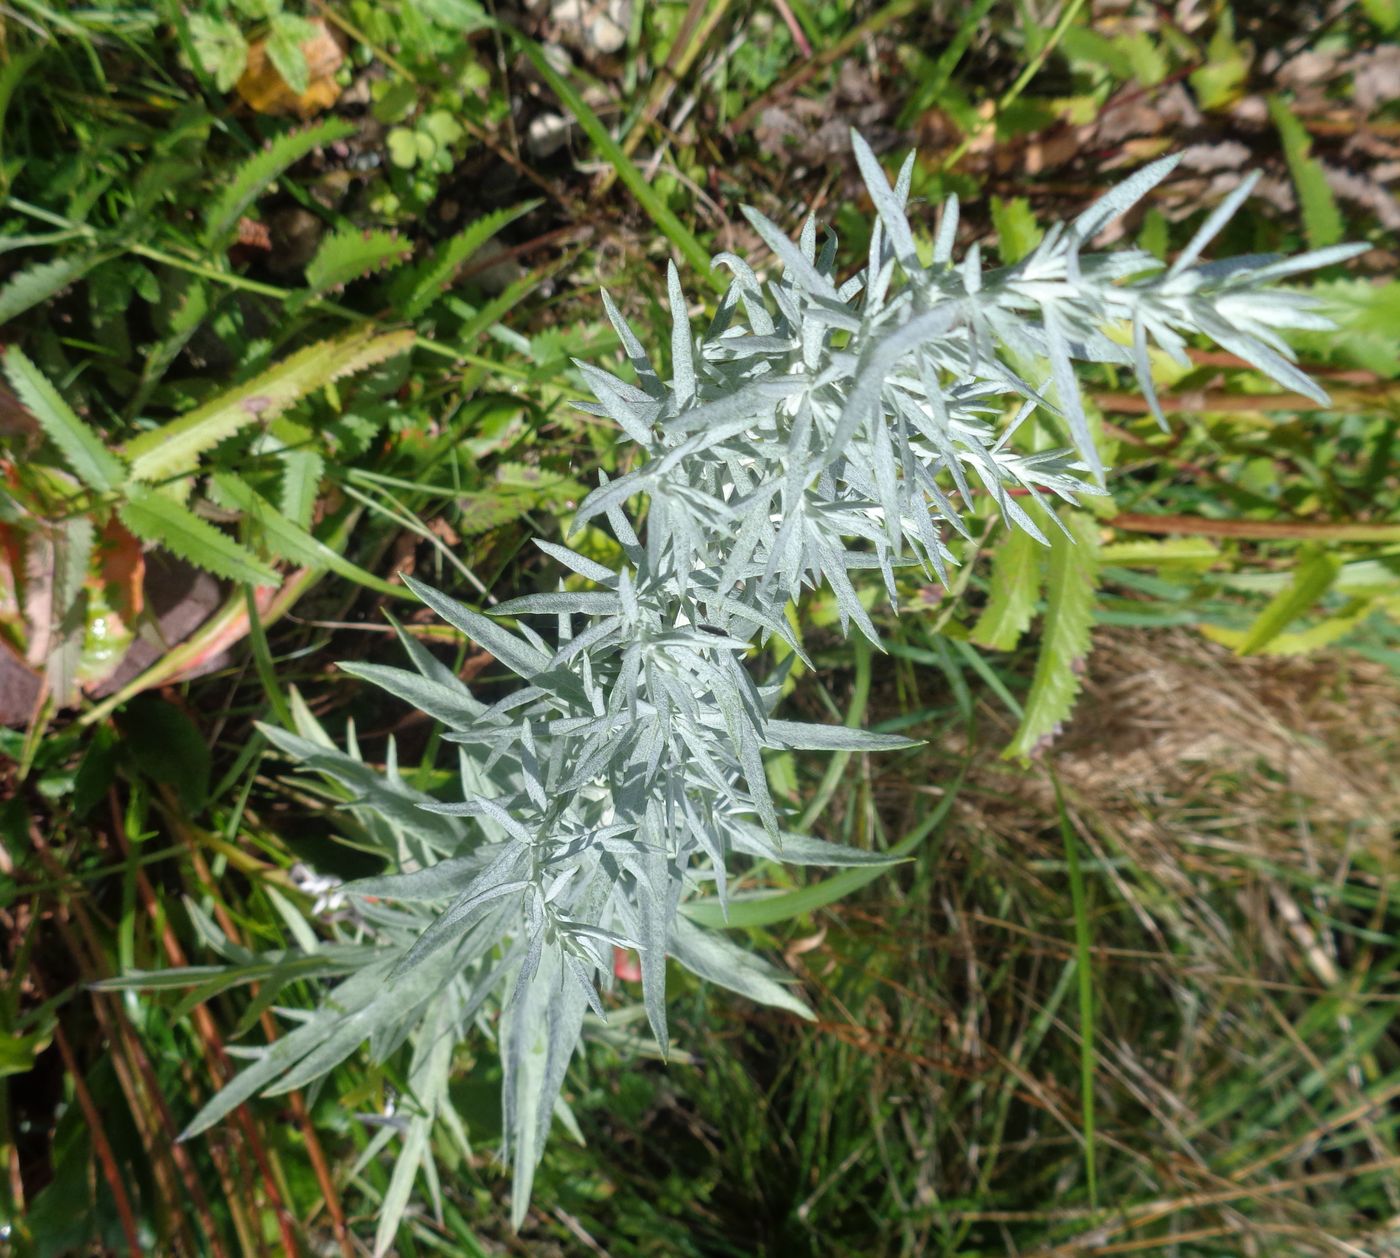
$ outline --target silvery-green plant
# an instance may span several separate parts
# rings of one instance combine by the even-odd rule
[[[956,197],[946,203],[927,262],[906,212],[914,156],[891,187],[865,141],[851,137],[876,212],[865,269],[839,280],[836,239],[809,219],[795,243],[759,212],[744,211],[781,270],[765,282],[745,259],[719,254],[733,281],[697,337],[674,266],[668,268],[672,378],[664,381],[610,297],[602,296],[636,381],[578,364],[596,400],[585,408],[613,420],[642,455],[630,473],[601,483],[581,505],[573,527],[606,522],[621,552],[615,568],[547,540],[536,544],[573,578],[567,589],[515,598],[485,616],[413,580],[413,592],[523,681],[508,697],[486,704],[413,637],[399,631],[411,667],[342,666],[442,722],[455,749],[460,798],[450,803],[412,788],[399,774],[392,745],[383,772],[366,765],[353,739],[340,751],[302,708],[296,732],[264,730],[276,747],[323,778],[393,873],[345,885],[331,943],[303,930],[295,953],[241,955],[204,924],[231,964],[208,982],[261,981],[260,1010],[296,977],[338,978],[321,1007],[266,1049],[196,1117],[189,1133],[203,1131],[248,1097],[313,1084],[366,1040],[378,1060],[409,1043],[408,1094],[365,1156],[374,1156],[398,1132],[404,1142],[381,1218],[378,1252],[388,1248],[420,1165],[435,1186],[428,1149],[435,1123],[467,1147],[446,1092],[454,1045],[473,1032],[496,1039],[503,1065],[505,1127],[519,1223],[552,1118],[571,1122],[560,1088],[586,1025],[603,1032],[614,948],[637,950],[650,1033],[666,1053],[666,959],[745,996],[808,1015],[776,969],[684,913],[695,896],[725,897],[735,868],[754,858],[798,864],[857,865],[885,857],[789,832],[765,779],[763,751],[778,748],[874,752],[910,746],[908,739],[775,717],[783,675],[754,676],[755,649],[777,638],[803,658],[785,612],[808,588],[829,587],[843,628],[879,641],[852,574],[873,569],[893,603],[901,565],[945,580],[973,493],[986,493],[1007,525],[1045,541],[1038,520],[1059,524],[1055,513],[1019,504],[1104,493],[1104,472],[1075,377],[1077,360],[1130,368],[1161,423],[1147,356],[1151,342],[1184,362],[1186,336],[1204,333],[1290,390],[1324,399],[1293,363],[1279,329],[1324,327],[1305,295],[1273,286],[1300,271],[1352,257],[1358,246],[1200,264],[1200,254],[1250,192],[1251,178],[1214,211],[1170,267],[1138,249],[1086,254],[1085,245],[1172,170],[1172,158],[1141,170],[1013,266],[987,270],[975,245],[955,264]],[[1025,454],[1010,439],[1031,414],[1066,434],[1068,449]],[[1026,364],[1044,364],[1044,380],[1025,378]]]

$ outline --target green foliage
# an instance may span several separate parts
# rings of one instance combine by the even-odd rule
[[[51,262],[39,264],[9,276],[0,290],[0,323],[6,323],[50,298],[86,274],[105,259],[105,255],[95,252],[71,254]]]
[[[615,541],[615,566],[542,539],[538,547],[589,586],[515,597],[485,615],[410,577],[412,592],[525,683],[515,696],[488,707],[436,662],[410,650],[416,672],[351,665],[351,671],[445,722],[457,755],[461,800],[425,796],[402,781],[392,749],[384,775],[370,772],[352,740],[345,754],[274,728],[263,732],[281,750],[350,793],[365,824],[378,830],[389,875],[346,888],[372,932],[376,957],[201,1111],[190,1131],[199,1132],[258,1090],[281,1091],[317,1080],[369,1036],[373,1044],[464,1034],[477,1007],[498,1008],[506,1151],[514,1166],[511,1219],[519,1228],[588,1009],[601,1019],[616,978],[609,952],[629,948],[639,955],[644,1009],[658,1052],[667,1054],[666,959],[749,997],[808,1016],[770,969],[681,910],[707,890],[725,919],[735,857],[821,859],[825,846],[784,830],[762,753],[824,748],[845,755],[912,747],[905,737],[775,718],[783,675],[758,683],[739,661],[772,637],[809,663],[784,614],[808,586],[829,585],[843,633],[880,638],[850,573],[874,568],[895,600],[895,567],[915,563],[947,584],[954,555],[930,525],[933,517],[969,534],[952,494],[971,500],[965,467],[979,479],[1008,524],[1039,546],[1049,501],[1097,491],[1076,473],[1103,475],[1071,358],[1133,363],[1150,389],[1145,334],[1177,347],[1176,328],[1207,331],[1285,383],[1318,392],[1274,347],[1270,327],[1311,324],[1304,299],[1271,287],[1272,280],[1355,250],[1213,267],[1192,265],[1250,188],[1226,200],[1165,272],[1146,254],[1082,258],[1081,246],[1168,173],[1171,161],[1138,172],[1064,229],[1049,232],[1021,262],[983,281],[977,253],[956,269],[951,262],[958,202],[949,201],[927,266],[906,213],[914,156],[891,187],[869,145],[853,133],[854,152],[877,213],[866,272],[838,286],[834,235],[818,251],[812,219],[795,243],[757,210],[745,214],[783,270],[765,286],[742,258],[720,255],[733,278],[708,331],[696,339],[675,266],[667,267],[672,379],[664,382],[610,297],[603,301],[639,384],[580,363],[595,404],[647,456],[638,467],[602,482],[580,505],[573,528],[605,518]],[[1037,671],[1009,757],[1037,754],[1070,712],[1090,645],[1098,564],[1096,527],[1090,515],[1068,508],[1053,518],[1047,576],[1049,595]],[[1005,559],[985,638],[1015,641],[1036,595],[1035,563],[1024,550]],[[1008,442],[1039,407],[1065,425],[1076,450],[1021,454]],[[1047,357],[1058,406],[1003,362],[986,362],[985,328],[1006,358]],[[1135,326],[1135,354],[1090,329],[1109,318]],[[981,419],[989,401],[1009,394],[1015,412],[1002,434]],[[528,626],[537,615],[558,626],[553,644]],[[416,1174],[423,1142],[412,1138],[404,1155]],[[397,1170],[389,1204],[400,1210],[403,1183]],[[831,848],[834,864],[871,863]],[[645,525],[630,503],[646,498]]]
[[[295,94],[305,93],[309,80],[309,69],[302,46],[318,34],[317,27],[305,17],[285,11],[281,0],[234,0],[236,15],[263,25],[257,28],[265,39],[267,56],[280,77]],[[195,56],[204,72],[212,76],[219,91],[228,93],[242,76],[247,65],[249,49],[247,34],[230,13],[191,13],[188,21]]]
[[[1046,581],[1048,598],[1035,672],[1021,723],[1003,755],[1030,760],[1052,741],[1074,706],[1090,650],[1098,563],[1096,529],[1092,517],[1080,512],[1065,512],[1059,517],[1062,528],[1052,532]]]
[[[341,119],[332,119],[302,129],[283,132],[235,170],[206,214],[202,243],[211,250],[225,247],[236,231],[239,219],[260,195],[290,167],[316,149],[355,134],[353,125]]]
[[[539,201],[529,201],[485,215],[454,236],[397,281],[394,288],[396,304],[408,318],[417,318],[425,314],[434,301],[449,289],[460,269],[485,245],[511,223],[529,213],[539,205]]]
[[[278,583],[277,574],[221,531],[166,494],[134,486],[117,509],[120,519],[138,538],[161,545],[197,566],[234,581],[270,586]]]
[[[1202,108],[1208,110],[1224,109],[1242,96],[1250,65],[1249,47],[1235,39],[1234,11],[1228,6],[1222,9],[1207,47],[1205,63],[1190,73],[1189,80]]]
[[[84,484],[99,492],[115,492],[127,480],[127,471],[120,458],[107,449],[98,435],[74,413],[51,383],[17,347],[11,346],[4,355],[5,370],[12,386],[62,454],[68,465]]]
[[[1279,133],[1288,167],[1297,193],[1307,239],[1313,248],[1320,248],[1335,244],[1344,237],[1345,227],[1322,167],[1310,154],[1311,143],[1306,130],[1283,98],[1274,96],[1269,99],[1270,116]]]
[[[1014,649],[1033,619],[1042,581],[1041,549],[1029,533],[1015,529],[1002,541],[994,558],[988,602],[971,633],[971,640],[988,649],[1006,651]]]
[[[351,228],[326,235],[306,270],[307,286],[315,293],[341,290],[349,283],[372,273],[389,269],[406,261],[410,255],[405,242],[397,233],[380,230],[363,230]]]
[[[991,201],[991,215],[998,239],[998,250],[1004,262],[1011,264],[1019,261],[1031,253],[1040,242],[1044,234],[1036,222],[1028,200],[1022,197],[1009,200],[993,197]]]
[[[956,189],[966,203],[958,239],[1001,237],[1003,262],[1034,257],[1046,225],[1114,177],[1059,152],[1071,130],[1083,152],[1154,151],[1169,138],[1179,78],[1206,104],[1194,154],[1231,138],[1230,103],[1272,89],[1271,17],[1225,8],[1189,32],[1144,10],[1111,27],[1073,3],[1052,30],[1029,5],[973,4],[942,18],[916,5],[635,6],[624,52],[604,58],[555,30],[597,125],[547,161],[515,141],[555,89],[538,75],[471,0],[345,1],[342,83],[370,81],[373,120],[298,165],[253,171],[261,185],[216,240],[203,235],[233,176],[287,125],[217,98],[240,74],[239,50],[274,33],[276,0],[198,3],[182,15],[101,0],[78,8],[23,4],[0,67],[4,283],[14,389],[5,437],[0,632],[52,692],[29,730],[0,731],[12,774],[1,811],[0,1069],[38,1067],[0,1095],[0,1153],[28,1194],[12,1221],[17,1252],[163,1251],[603,1249],[617,1257],[1006,1252],[1200,1243],[1384,1247],[1357,1219],[1385,1218],[1393,1007],[1386,1004],[1384,862],[1357,823],[1334,827],[1286,761],[1287,804],[1264,816],[1257,778],[1210,764],[1220,795],[1121,829],[1065,751],[1070,848],[1017,774],[962,758],[1021,709],[1041,635],[1026,633],[1052,553],[1013,521],[1019,506],[1054,545],[1058,533],[1022,492],[996,501],[974,465],[965,496],[944,461],[936,479],[969,534],[943,528],[945,575],[891,552],[891,578],[857,567],[839,599],[818,574],[788,643],[764,626],[789,674],[760,680],[850,728],[768,720],[767,773],[783,846],[754,821],[725,857],[735,874],[680,903],[704,945],[668,974],[669,1075],[617,940],[543,962],[574,1006],[521,1019],[508,1128],[502,1110],[500,973],[453,974],[407,1027],[386,999],[367,1052],[353,1045],[307,1094],[248,1108],[210,1141],[173,1139],[224,1075],[202,1067],[223,1052],[257,1068],[265,1018],[289,1039],[308,1007],[393,946],[402,956],[462,890],[495,820],[425,812],[466,792],[450,744],[398,705],[466,730],[503,697],[504,663],[421,622],[400,630],[409,667],[387,668],[371,631],[398,566],[496,598],[561,585],[524,538],[570,525],[598,463],[612,477],[644,467],[606,419],[568,410],[605,341],[591,286],[600,275],[640,330],[626,346],[635,364],[685,359],[686,338],[659,324],[658,232],[638,237],[628,189],[598,198],[597,168],[629,172],[703,244],[723,204],[757,203],[774,218],[847,176],[806,120],[877,106],[903,130],[948,137],[910,172],[911,246],[925,266],[938,242],[930,205]],[[1394,555],[1393,284],[1328,278],[1317,311],[1343,324],[1284,332],[1309,368],[1341,368],[1330,413],[1282,411],[1253,375],[1187,337],[1181,362],[1146,348],[1170,436],[1117,399],[1136,362],[1075,367],[1116,504],[1077,524],[1101,538],[1091,613],[1099,626],[1191,626],[1234,649],[1285,598],[1298,613],[1258,649],[1269,655],[1337,645],[1393,661],[1400,578]],[[276,572],[279,590],[222,589],[205,625],[103,701],[88,700],[133,637],[161,641],[124,568],[144,550],[122,525],[127,444],[229,398],[307,349],[361,334],[387,317],[415,323],[418,347],[245,420],[235,407],[201,432],[194,461],[131,488],[196,555],[214,533],[240,576]],[[535,186],[549,191],[509,232],[525,271],[496,296],[463,241]],[[1195,177],[1179,171],[1128,237],[1164,263],[1187,245]],[[463,621],[520,663],[554,653],[558,611]],[[522,1238],[498,1237],[510,1212],[488,1151],[507,1130],[518,1168],[545,1149]],[[1314,48],[1365,75],[1385,3],[1338,16]],[[1228,229],[1226,253],[1291,245],[1293,226],[1256,198]],[[690,318],[696,395],[736,367],[709,336],[713,305]],[[1306,157],[1369,179],[1369,154],[1319,126]],[[1067,418],[1044,406],[997,452],[1031,459]],[[888,467],[850,511],[874,524],[847,549],[874,557]],[[575,554],[613,572],[629,561],[617,539],[586,527]],[[834,638],[856,606],[890,654],[849,653]],[[130,1244],[96,1144],[113,1150],[142,1242]],[[1004,434],[1017,411],[994,397],[950,421]],[[1328,116],[1356,120],[1349,70],[1323,71]],[[1351,234],[1392,249],[1367,206],[1339,186]],[[1014,367],[1045,398],[1049,342],[1019,347]],[[950,292],[999,280],[948,252]],[[1075,306],[1063,336],[1074,360],[1100,319]],[[596,968],[606,1023],[590,1011],[575,963]],[[192,682],[246,632],[254,655]],[[1148,539],[1142,517],[1220,532]],[[968,630],[958,600],[986,581],[987,604]],[[1336,579],[1306,607],[1296,592],[1332,562]],[[735,1012],[726,984],[785,1007]],[[53,1028],[65,1029],[77,1062],[60,1082]],[[587,1054],[563,1052],[580,997]],[[332,1003],[315,1036],[355,1038]],[[803,984],[794,989],[752,950],[784,956]],[[871,226],[845,210],[842,234],[864,251]],[[984,529],[1013,517],[984,574]],[[286,753],[313,771],[289,780],[268,757]],[[56,704],[87,704],[75,723],[45,722]],[[320,664],[329,649],[349,657],[338,686]],[[290,39],[273,62],[289,82],[299,75]],[[300,741],[250,728],[264,710]],[[604,593],[575,567],[562,592]],[[544,1138],[554,1117],[589,1147]],[[282,233],[299,219],[311,225],[304,251]],[[735,499],[714,526],[738,537]],[[166,970],[176,940],[196,966]],[[144,562],[170,567],[157,532]],[[166,684],[154,708],[131,695]]]
[[[123,447],[134,479],[150,482],[192,471],[200,455],[254,423],[267,423],[307,396],[331,384],[409,350],[415,338],[411,331],[380,333],[368,323],[347,336],[310,345],[247,382],[229,390],[178,419],[136,436]]]

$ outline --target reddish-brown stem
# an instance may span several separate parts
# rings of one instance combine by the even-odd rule
[[[139,1256],[142,1252],[137,1224],[111,1145],[102,1122],[102,1117],[86,1085],[79,1065],[61,1023],[56,1023],[54,1030],[54,1040],[58,1047],[90,1131],[93,1147],[114,1198],[121,1225],[131,1254]],[[40,977],[36,973],[33,977],[37,994],[43,999],[47,997]]]
[[[342,1253],[349,1258],[355,1253],[339,1194],[301,1092],[297,1091],[289,1094],[289,1103],[300,1130],[330,1218],[332,1229]],[[213,877],[189,827],[179,813],[176,800],[168,788],[162,788],[166,814],[172,828],[187,846],[196,875],[204,886],[212,893],[216,888]],[[212,903],[216,920],[231,942],[242,945],[241,933],[215,894]],[[278,1038],[277,1027],[269,1011],[263,1011],[260,1020],[269,1044]],[[250,990],[255,996],[259,985],[251,984]]]
[[[1151,515],[1124,513],[1105,521],[1108,527],[1130,532],[1226,537],[1250,540],[1315,540],[1373,542],[1400,542],[1400,524],[1371,524],[1348,521],[1332,522],[1295,520],[1291,521],[1257,521],[1234,519],[1217,520],[1185,515]]]
[[[152,1161],[152,1168],[165,1206],[170,1209],[174,1228],[187,1246],[196,1244],[175,1181],[181,1179],[210,1241],[211,1253],[223,1255],[208,1205],[187,1151],[175,1144],[177,1129],[154,1068],[118,1002],[103,994],[93,999],[92,1010],[103,1033],[112,1048],[111,1063]],[[85,983],[107,977],[100,940],[85,907],[76,900],[70,906],[81,940],[75,935],[66,915],[62,911],[52,917]],[[62,878],[63,869],[36,828],[31,830],[31,842],[50,876]]]

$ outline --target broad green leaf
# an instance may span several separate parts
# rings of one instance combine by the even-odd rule
[[[1400,26],[1400,0],[1362,0],[1362,8],[1369,20],[1385,34],[1393,34]]]
[[[1289,585],[1274,596],[1246,632],[1235,650],[1238,655],[1254,654],[1261,651],[1293,622],[1308,611],[1334,583],[1342,568],[1341,560],[1327,553],[1317,552],[1303,559],[1295,570]]]
[[[409,330],[380,334],[367,325],[339,339],[323,341],[304,348],[248,382],[222,394],[176,420],[134,438],[125,448],[134,479],[151,481],[192,470],[200,454],[252,423],[265,423],[319,388],[411,349],[416,335]]]
[[[276,572],[223,532],[165,494],[134,486],[129,490],[128,499],[117,509],[121,520],[131,532],[144,541],[161,545],[198,567],[237,582],[260,586],[277,586],[281,582]]]
[[[396,597],[406,597],[406,591],[376,576],[346,558],[291,521],[243,480],[230,472],[215,472],[210,479],[213,496],[224,506],[241,511],[247,520],[254,524],[269,550],[280,558],[301,566],[326,569],[368,588]]]
[[[1039,655],[1022,722],[1002,757],[1028,759],[1056,735],[1062,722],[1069,716],[1081,684],[1081,675],[1090,650],[1098,560],[1096,527],[1092,518],[1082,513],[1067,511],[1061,517],[1068,534],[1058,529],[1051,533],[1050,561],[1047,579],[1048,597]]]
[[[45,375],[14,345],[5,351],[4,362],[6,373],[16,393],[63,455],[70,468],[86,486],[100,492],[114,492],[126,481],[126,469],[121,460],[107,448],[98,435],[74,413]]]
[[[354,123],[341,119],[330,119],[312,126],[283,133],[240,166],[210,209],[206,218],[203,241],[207,248],[218,249],[226,246],[237,226],[238,220],[255,200],[288,168],[318,148],[348,138],[356,132]]]
[[[1066,55],[1074,60],[1082,61],[1106,70],[1115,79],[1124,80],[1132,77],[1132,62],[1125,49],[1120,46],[1119,42],[1086,26],[1071,26],[1065,31],[1061,40],[1061,46]]]
[[[211,757],[208,743],[190,717],[178,707],[152,694],[138,696],[121,710],[118,723],[125,747],[139,769],[150,779],[174,786],[190,816],[198,813],[207,799],[210,785]]]
[[[203,70],[214,78],[216,86],[220,92],[229,92],[243,74],[247,64],[248,44],[235,22],[201,13],[189,15],[189,28],[195,53]]]
[[[52,1016],[46,1019],[45,1029],[24,1036],[0,1029],[0,1079],[13,1075],[30,1073],[34,1066],[36,1056],[48,1047],[52,1033]]]
[[[1365,278],[1346,278],[1312,285],[1309,292],[1321,300],[1317,311],[1336,324],[1334,329],[1296,332],[1290,338],[1299,350],[1322,361],[1338,362],[1360,367],[1388,379],[1400,378],[1400,281],[1375,282]]]
[[[1309,245],[1315,250],[1336,244],[1342,239],[1345,229],[1341,216],[1321,165],[1311,157],[1311,139],[1285,99],[1271,95],[1268,104],[1270,116],[1279,133],[1288,167],[1297,193]]]
[[[1041,587],[1043,547],[1024,531],[1017,528],[1008,534],[999,546],[993,561],[989,599],[970,636],[973,642],[992,650],[1009,651],[1015,647],[1031,622]]]
[[[1351,600],[1335,615],[1324,619],[1306,629],[1280,633],[1256,652],[1260,655],[1271,656],[1286,656],[1307,654],[1333,644],[1343,639],[1383,605],[1383,600],[1363,598]],[[1199,627],[1202,635],[1233,651],[1239,652],[1250,630],[1233,630],[1213,625],[1203,625]]]
[[[306,270],[306,281],[311,290],[318,293],[341,289],[347,284],[373,272],[386,270],[408,261],[412,247],[396,233],[379,229],[347,228],[325,236]]]

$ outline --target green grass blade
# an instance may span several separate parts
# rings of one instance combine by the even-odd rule
[[[1081,1045],[1080,1051],[1081,1103],[1086,1173],[1091,1207],[1098,1208],[1094,1081],[1095,1049],[1095,1025],[1090,933],[1086,898],[1077,840],[1068,816],[1059,781],[1052,769],[1051,776],[1055,791],[1058,820],[1065,848],[1075,921],[1076,953],[1076,974],[1078,991]]]
[[[1236,648],[1238,656],[1256,653],[1275,640],[1289,624],[1309,610],[1335,582],[1341,570],[1341,560],[1327,553],[1315,553],[1299,564],[1289,584],[1274,597],[1258,616]]]
[[[668,207],[596,114],[569,81],[559,74],[538,44],[512,30],[512,35],[531,64],[556,94],[604,158],[612,164],[619,178],[630,190],[658,228],[700,274],[707,276],[716,291],[724,291],[729,282],[724,275],[711,269],[711,255],[693,234]]]

